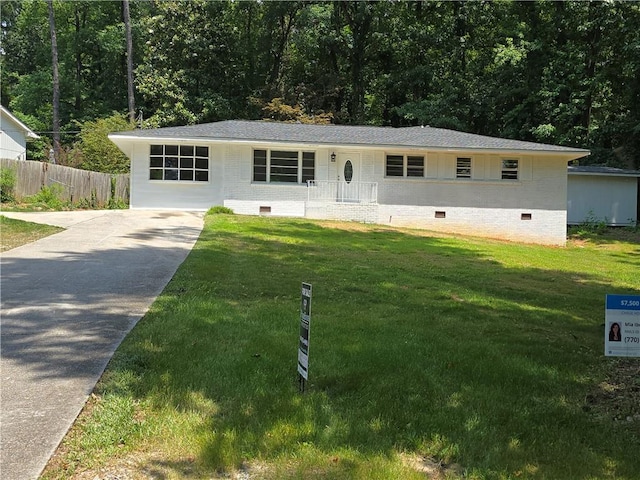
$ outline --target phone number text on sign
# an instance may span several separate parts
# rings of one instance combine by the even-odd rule
[[[622,295],[606,295],[606,302],[605,331],[605,356],[611,356],[640,357],[640,296]]]

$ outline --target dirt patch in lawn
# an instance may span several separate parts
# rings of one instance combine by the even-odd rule
[[[589,393],[585,399],[584,410],[603,420],[617,423],[621,425],[626,425],[640,432],[640,359],[632,358],[615,359],[612,363],[608,377]]]

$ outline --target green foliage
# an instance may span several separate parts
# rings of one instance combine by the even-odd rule
[[[583,162],[640,168],[640,3],[630,2],[219,2],[193,1],[131,2],[136,91],[136,102],[144,117],[139,125],[149,127],[191,124],[234,118],[270,118],[288,121],[327,121],[399,126],[421,124],[457,129],[482,134],[586,147],[594,153]],[[127,110],[126,49],[120,2],[54,2],[60,59],[62,139],[68,149],[76,141],[72,132],[81,124]],[[37,131],[51,131],[51,93],[51,57],[46,2],[39,0],[18,2],[3,2],[1,90],[2,102],[16,113],[38,120]],[[33,159],[47,158],[45,139],[29,149]],[[92,157],[88,163],[102,165],[103,161]]]
[[[580,226],[583,229],[591,233],[599,234],[604,233],[607,229],[608,222],[606,217],[604,218],[599,218],[595,215],[593,211],[589,211],[585,220]]]
[[[541,124],[531,130],[531,132],[537,142],[548,143],[553,143],[556,132],[556,128],[550,124]]]
[[[590,210],[582,223],[576,226],[572,226],[570,229],[571,234],[579,237],[582,236],[588,237],[594,235],[603,235],[608,229],[608,222],[606,217],[603,219],[596,216],[593,211]]]
[[[28,115],[21,112],[30,110],[28,109],[22,110],[17,99],[11,105],[12,114],[35,132],[46,132],[49,128],[46,119],[51,117],[50,105],[48,104],[37,110],[36,115]],[[48,161],[49,155],[49,150],[51,147],[51,140],[45,135],[40,135],[40,138],[34,139],[29,139],[26,144],[27,154],[27,160],[44,161]]]
[[[69,205],[69,202],[63,199],[64,191],[64,186],[57,184],[53,184],[49,186],[43,186],[40,191],[36,194],[25,198],[25,202],[34,207],[51,210],[61,210],[65,208]]]
[[[81,199],[75,203],[74,207],[81,209],[97,209],[102,207],[98,201],[95,191],[91,191],[90,197]]]
[[[274,98],[262,109],[266,119],[284,122],[310,124],[330,124],[334,115],[320,112],[314,115],[307,115],[299,104],[292,106],[285,103],[282,98]]]
[[[0,202],[12,202],[15,200],[15,196],[16,173],[14,169],[5,167],[0,167]]]
[[[109,202],[107,206],[108,209],[116,210],[121,209],[128,209],[129,207],[128,203],[122,199],[111,197],[110,196]]]
[[[136,127],[130,123],[125,115],[117,114],[111,116],[93,121],[88,121],[81,124],[80,139],[79,148],[81,149],[84,159],[82,165],[83,169],[99,172],[112,173],[128,173],[130,162],[127,156],[122,153],[115,144],[108,139],[108,134],[114,132],[131,130]]]
[[[207,215],[220,214],[234,214],[233,210],[231,208],[225,207],[221,205],[211,207],[207,212]]]

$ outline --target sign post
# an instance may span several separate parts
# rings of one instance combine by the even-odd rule
[[[305,383],[308,379],[309,349],[309,339],[311,312],[312,284],[302,283],[301,296],[300,319],[299,345],[298,350],[298,370],[300,391],[304,393],[305,387]]]
[[[605,356],[640,357],[640,296],[626,295],[613,295],[607,294],[606,299],[605,328]]]

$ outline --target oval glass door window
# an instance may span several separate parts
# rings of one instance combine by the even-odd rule
[[[344,177],[345,181],[349,184],[352,180],[353,176],[353,166],[351,161],[349,160],[348,159],[345,163],[344,168]]]

